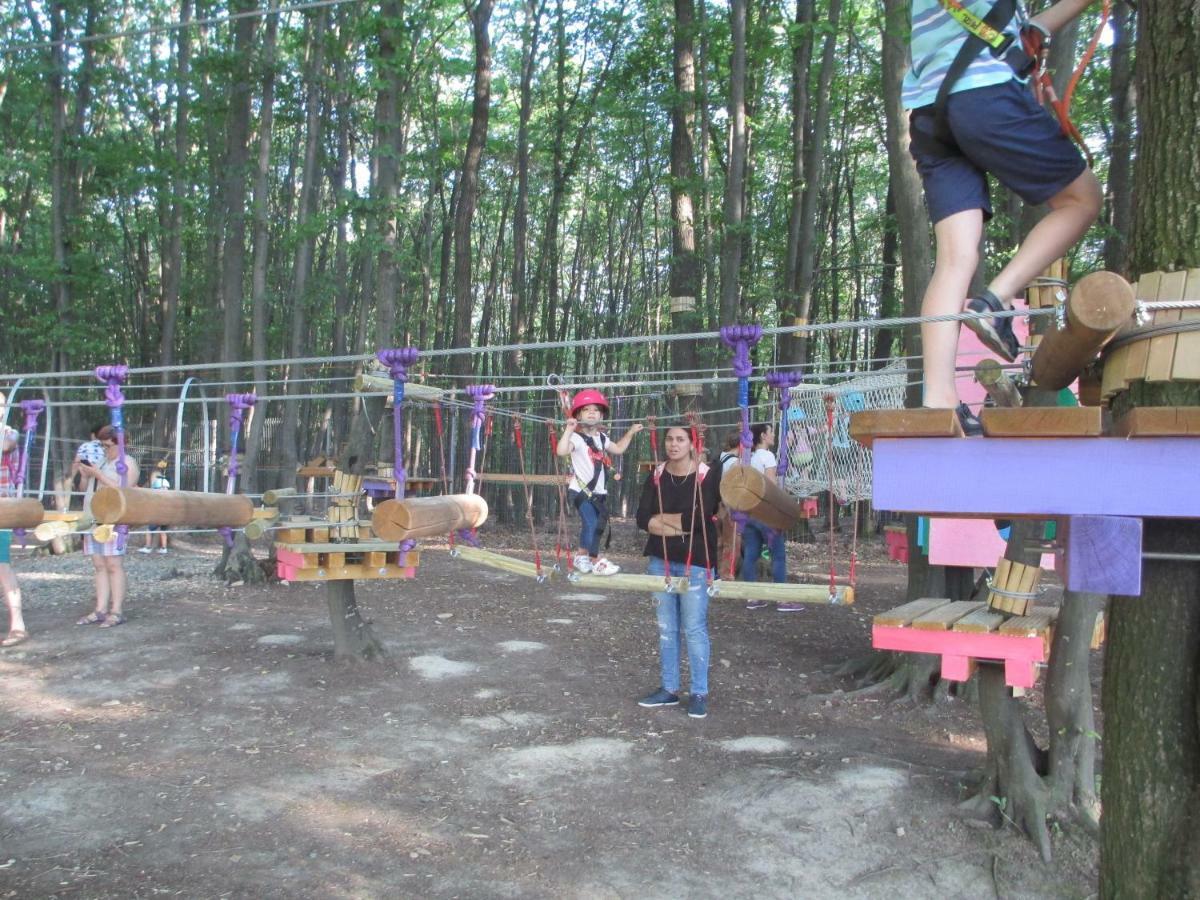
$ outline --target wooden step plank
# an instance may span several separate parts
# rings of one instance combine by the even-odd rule
[[[914,619],[939,607],[951,603],[947,598],[925,598],[912,601],[888,611],[876,615],[873,620],[875,625],[890,627],[908,627]]]
[[[1010,618],[1000,626],[999,633],[1005,635],[1031,637],[1039,635],[1048,636],[1051,628],[1057,618],[1058,608],[1033,607],[1027,615]]]
[[[870,447],[877,438],[964,437],[956,412],[952,409],[920,409],[868,410],[852,413],[850,424],[850,435],[865,446]]]
[[[1150,338],[1145,374],[1146,382],[1163,382],[1170,381],[1176,352],[1178,333],[1170,333]],[[1186,269],[1162,274],[1158,296],[1159,301],[1183,300],[1188,276]],[[1169,325],[1179,322],[1181,315],[1181,310],[1159,310],[1154,313],[1153,324],[1158,325]]]
[[[960,619],[985,607],[984,602],[974,601],[954,601],[925,613],[913,620],[912,627],[920,630],[943,631],[951,630],[951,626]]]
[[[1131,410],[1113,422],[1113,433],[1119,437],[1191,436],[1200,435],[1200,407],[1142,407]]]
[[[970,613],[954,623],[952,630],[957,632],[972,633],[989,633],[997,631],[999,627],[1007,618],[1003,615],[989,610],[985,607]]]
[[[985,434],[989,437],[1070,437],[1099,435],[1103,433],[1103,410],[1098,407],[1022,407],[1018,408],[984,408],[980,415]]]
[[[390,552],[398,550],[398,543],[373,539],[364,541],[363,540],[342,542],[296,542],[279,540],[275,541],[276,545],[282,548],[302,553],[357,552]]]
[[[1200,381],[1200,331],[1179,333],[1177,342],[1172,377],[1173,381]],[[1200,267],[1188,270],[1186,286],[1182,298],[1191,301],[1200,301]],[[1182,310],[1181,320],[1186,322],[1200,320],[1200,309]]]

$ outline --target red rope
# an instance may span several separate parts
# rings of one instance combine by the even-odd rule
[[[829,479],[829,489],[827,505],[827,524],[829,531],[829,590],[832,597],[836,592],[836,558],[835,549],[834,526],[836,515],[836,502],[834,494],[834,466],[833,453],[835,397],[831,394],[827,394],[824,399],[826,409],[827,427],[827,439],[826,443],[827,467]]]

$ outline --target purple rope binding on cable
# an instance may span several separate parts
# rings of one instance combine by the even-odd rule
[[[415,364],[419,356],[419,349],[412,347],[380,350],[376,356],[380,363],[387,367],[393,382],[393,424],[395,497],[399,500],[404,499],[407,474],[403,464],[403,441],[404,435],[402,406],[409,367]],[[400,550],[405,553],[415,548],[416,540],[406,539],[400,543]]]
[[[777,472],[779,478],[783,479],[787,471],[789,453],[787,442],[788,418],[788,411],[790,404],[790,389],[803,380],[803,374],[797,371],[767,372],[766,382],[769,387],[780,392],[779,401],[780,419],[779,438],[777,445],[780,450]]]
[[[471,445],[466,475],[466,493],[474,494],[477,473],[475,467],[477,455],[482,449],[483,426],[486,419],[486,403],[495,396],[495,386],[488,384],[481,385],[469,385],[464,388],[464,392],[473,399]],[[456,537],[471,546],[479,547],[478,539],[472,534],[470,529],[459,529]]]
[[[94,372],[98,380],[106,383],[105,400],[110,412],[110,423],[116,432],[118,452],[116,470],[120,478],[120,487],[127,487],[128,466],[125,461],[125,441],[123,415],[123,405],[125,400],[121,387],[128,375],[128,366],[124,365],[98,366]],[[116,525],[118,547],[123,550],[127,539],[128,525]]]
[[[234,494],[239,473],[238,456],[239,437],[243,426],[246,411],[253,409],[257,401],[256,393],[243,393],[241,394],[226,394],[226,400],[230,407],[230,454],[225,494]],[[233,529],[227,525],[218,529],[228,547],[233,547]]]
[[[721,327],[720,332],[721,339],[734,353],[732,368],[738,379],[738,404],[741,411],[741,437],[742,463],[748,464],[752,437],[749,420],[749,378],[753,371],[753,365],[750,355],[750,349],[762,338],[762,327],[757,325],[733,325]]]
[[[21,402],[20,406],[24,413],[23,434],[23,439],[18,446],[18,462],[15,480],[16,497],[24,497],[24,484],[27,476],[29,460],[34,436],[36,432],[39,417],[46,405],[44,401],[35,399]],[[26,528],[14,529],[14,533],[23,543],[26,533]]]

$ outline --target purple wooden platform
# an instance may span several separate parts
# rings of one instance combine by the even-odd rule
[[[1103,438],[916,438],[875,440],[873,448],[873,502],[876,509],[937,515],[1062,517],[1076,515],[1200,518],[1200,437],[1139,439]]]

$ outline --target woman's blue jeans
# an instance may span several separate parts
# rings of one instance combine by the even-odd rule
[[[593,558],[599,556],[601,538],[608,519],[606,495],[593,493],[590,499],[580,491],[571,493],[571,499],[580,516],[581,521],[580,550],[586,553]]]
[[[651,594],[655,600],[659,640],[662,687],[673,694],[680,691],[680,657],[682,640],[686,640],[690,674],[690,694],[707,696],[710,653],[710,642],[707,630],[707,611],[708,607],[707,574],[703,566],[692,565],[689,573],[686,564],[678,562],[666,562],[656,557],[649,557],[647,572],[652,575],[664,575],[668,566],[671,577],[688,576],[689,590],[683,594],[663,591]]]
[[[769,548],[772,578],[775,583],[783,583],[787,582],[786,546],[784,534],[769,527],[758,521],[751,519],[746,522],[743,537],[744,551],[739,580],[746,582],[757,582],[757,563],[761,555],[764,544]]]

